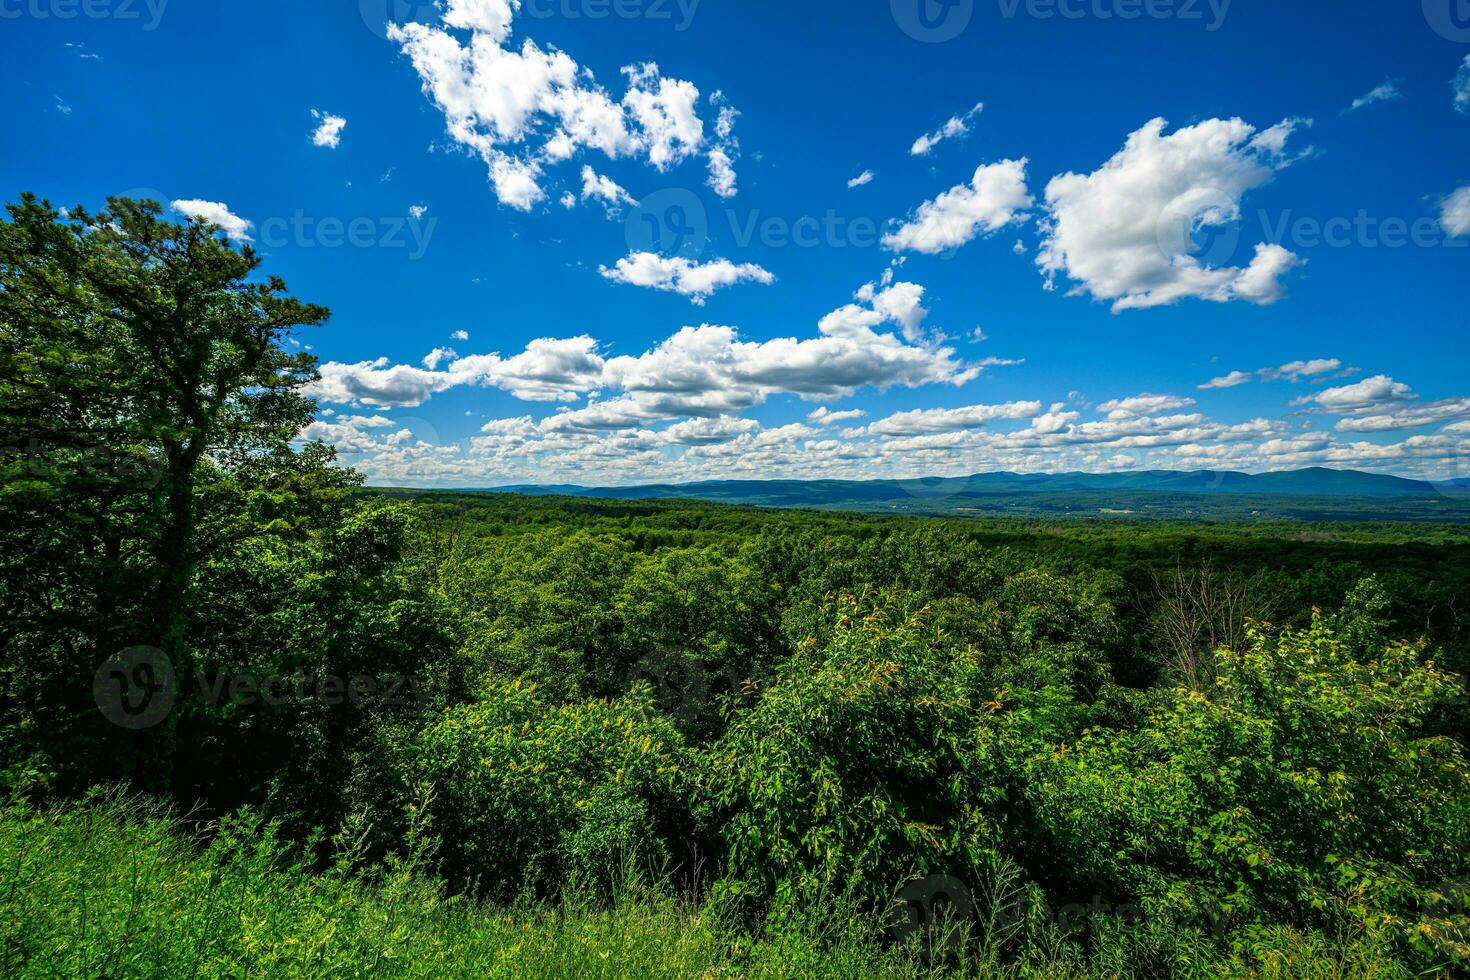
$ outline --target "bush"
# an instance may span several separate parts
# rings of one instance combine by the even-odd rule
[[[1419,645],[1394,643],[1365,647],[1365,625],[1352,614],[1339,619],[1318,614],[1310,628],[1272,638],[1256,627],[1244,654],[1220,653],[1220,675],[1214,687],[1202,693],[1180,688],[1173,706],[1156,711],[1138,731],[1095,731],[1039,761],[1026,795],[1038,816],[1041,840],[1079,888],[1141,903],[1150,914],[1226,916],[1238,923],[1281,923],[1337,929],[1366,924],[1398,924],[1423,947],[1456,934],[1453,921],[1427,921],[1424,911],[1445,900],[1442,883],[1470,871],[1464,840],[1470,828],[1470,767],[1459,744],[1429,732],[1428,723],[1462,689],[1458,679],[1434,668]]]
[[[631,864],[644,874],[660,875],[672,864],[675,840],[687,833],[685,752],[681,737],[670,721],[654,712],[646,695],[565,705],[548,705],[533,686],[518,681],[493,688],[481,702],[451,710],[417,735],[399,753],[394,766],[402,786],[433,785],[437,797],[430,809],[432,833],[444,840],[445,871],[454,881],[487,895],[508,899],[529,891],[548,896],[570,882],[604,890]]]
[[[1065,691],[1001,691],[990,681],[985,656],[975,648],[953,644],[931,625],[929,612],[901,594],[889,594],[886,605],[844,596],[837,602],[836,625],[824,650],[811,641],[756,707],[737,718],[706,758],[703,785],[712,820],[720,827],[728,850],[724,893],[747,903],[800,906],[831,896],[842,896],[869,908],[881,908],[910,879],[945,873],[972,883],[1009,842],[1015,828],[1009,812],[1021,795],[1019,779],[1025,760],[1064,713]]]

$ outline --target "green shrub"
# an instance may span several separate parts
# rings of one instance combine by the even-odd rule
[[[847,596],[841,597],[827,647],[810,642],[755,708],[738,717],[706,757],[703,787],[712,817],[726,843],[727,877],[721,890],[745,903],[798,906],[835,895],[880,908],[910,879],[943,873],[974,883],[986,864],[1005,849],[1015,828],[1009,812],[1021,795],[1018,779],[1027,757],[1064,715],[1065,691],[1004,691],[991,682],[984,653],[952,642],[932,626],[928,609],[914,609],[911,599],[895,593],[888,608]]]
[[[606,888],[630,863],[645,874],[661,874],[673,859],[672,841],[687,832],[684,746],[671,722],[654,711],[645,696],[556,706],[545,702],[535,687],[518,681],[493,688],[481,702],[451,710],[413,738],[395,760],[402,785],[432,784],[437,794],[431,812],[433,833],[443,839],[445,868],[451,879],[494,897],[511,898],[528,890],[549,895],[570,881]]]
[[[1224,915],[1239,923],[1281,923],[1337,929],[1364,923],[1402,926],[1421,945],[1450,950],[1454,921],[1425,922],[1424,910],[1446,899],[1435,888],[1470,871],[1470,767],[1459,744],[1427,731],[1427,721],[1462,690],[1457,678],[1434,669],[1418,645],[1382,642],[1368,650],[1363,623],[1318,615],[1310,628],[1271,637],[1256,629],[1245,654],[1222,653],[1218,684],[1203,693],[1180,689],[1172,706],[1158,710],[1136,731],[1095,731],[1038,761],[1026,795],[1038,818],[1040,840],[1078,885],[1122,900],[1137,899],[1154,915]]]

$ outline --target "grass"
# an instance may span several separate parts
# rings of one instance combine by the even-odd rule
[[[367,874],[351,858],[351,840],[337,842],[344,857],[330,870],[314,873],[301,866],[265,822],[246,813],[203,829],[178,819],[158,804],[98,792],[82,804],[37,811],[19,803],[0,808],[0,975],[11,977],[545,977],[714,978],[1004,976],[1046,978],[1162,976],[1308,978],[1327,980],[1407,976],[1382,944],[1363,936],[1336,941],[1278,930],[1252,937],[1251,952],[1220,950],[1199,936],[1146,932],[1100,939],[1090,949],[1052,929],[1041,930],[995,956],[932,965],[885,942],[872,921],[818,909],[804,911],[801,921],[751,936],[722,922],[711,909],[630,883],[608,907],[567,899],[559,906],[484,907],[449,895],[424,872],[427,849],[409,841],[409,855]]]

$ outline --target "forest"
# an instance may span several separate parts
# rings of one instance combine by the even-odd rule
[[[1393,977],[1470,975],[1470,545],[1463,523],[1125,520],[887,516],[718,504],[375,489],[299,433],[313,417],[314,358],[286,342],[328,318],[201,221],[172,224],[154,203],[114,198],[98,213],[23,197],[0,230],[0,740],[0,973],[9,976],[638,976]]]

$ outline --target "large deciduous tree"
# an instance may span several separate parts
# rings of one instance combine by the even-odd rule
[[[292,331],[326,321],[328,310],[291,298],[280,278],[256,276],[261,261],[248,245],[238,249],[205,221],[169,222],[157,202],[111,199],[103,212],[63,211],[26,194],[0,225],[0,445],[11,447],[0,467],[0,534],[7,538],[0,579],[9,624],[3,630],[8,692],[29,702],[27,687],[64,687],[69,696],[33,698],[40,705],[64,704],[63,717],[89,707],[76,693],[99,661],[127,643],[156,645],[181,672],[190,665],[188,605],[196,561],[201,469],[236,470],[253,460],[286,454],[314,408],[301,389],[316,377],[314,357],[285,349]],[[25,759],[7,758],[0,766],[26,765]]]

